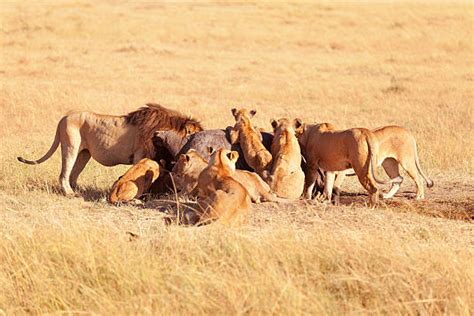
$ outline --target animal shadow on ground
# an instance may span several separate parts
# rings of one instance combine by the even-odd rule
[[[151,195],[145,197],[146,202],[144,203],[143,208],[151,209],[157,211],[164,213],[165,224],[192,225],[196,224],[198,220],[196,213],[198,206],[196,201],[188,198],[187,196],[178,196],[172,193],[171,194]]]
[[[78,196],[82,197],[85,201],[92,202],[96,202],[102,200],[107,199],[108,191],[109,190],[106,190],[100,189],[94,186],[90,186],[88,185],[86,186],[79,186],[76,192],[77,192]]]
[[[339,206],[352,206],[361,207],[366,206],[367,202],[367,193],[357,192],[344,192],[344,191],[340,193],[339,202]],[[415,192],[405,192],[401,193],[397,193],[392,199],[383,199],[381,195],[379,200],[380,206],[389,206],[391,202],[399,198],[407,200],[412,201],[414,200]]]
[[[81,185],[76,188],[75,195],[77,197],[83,198],[86,201],[91,202],[95,202],[106,199],[108,194],[108,190],[101,189],[94,186],[87,185],[83,186]],[[42,185],[38,186],[39,185],[33,185],[35,186],[29,189],[32,191],[40,191],[61,196],[63,196],[63,192],[59,184],[54,184],[56,185],[46,186]]]
[[[416,200],[414,199],[409,201],[402,199],[393,199],[386,202],[387,206],[393,208],[399,212],[408,212],[413,213],[413,212],[432,217],[468,221],[474,221],[474,199],[470,198],[464,200],[446,199],[434,197],[434,198],[423,200]]]
[[[416,192],[407,190],[396,194],[392,199],[380,199],[380,208],[390,208],[397,212],[406,213],[417,213],[425,216],[457,220],[470,221],[474,221],[474,199],[469,197],[465,198],[455,198],[447,199],[435,193],[428,193],[427,199],[421,200],[415,200]],[[366,200],[367,194],[363,193],[345,192],[341,192],[339,202],[339,206],[362,207],[366,206]]]

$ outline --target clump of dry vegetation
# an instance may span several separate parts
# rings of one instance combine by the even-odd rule
[[[314,4],[182,4],[62,2],[29,3],[12,1],[0,5],[1,27],[0,164],[0,314],[73,312],[161,314],[181,313],[328,314],[354,313],[469,314],[474,308],[473,234],[473,148],[474,54],[473,5],[468,3]],[[127,167],[107,168],[91,162],[79,179],[82,198],[68,199],[58,194],[59,154],[38,167],[20,165],[15,156],[37,158],[50,147],[58,120],[71,109],[123,115],[148,102],[157,102],[202,119],[207,129],[232,125],[231,106],[257,107],[256,125],[270,130],[269,118],[298,117],[305,121],[330,122],[342,128],[361,126],[371,128],[391,124],[404,125],[417,137],[423,167],[435,181],[435,188],[427,191],[425,201],[412,201],[414,186],[407,175],[400,194],[374,211],[366,207],[362,188],[351,178],[339,208],[302,200],[285,206],[269,203],[256,206],[248,224],[232,230],[215,225],[199,228],[164,226],[161,202],[149,201],[144,208],[110,206],[103,200],[111,184]]]

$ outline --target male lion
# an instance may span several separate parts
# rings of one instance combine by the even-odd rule
[[[251,201],[248,193],[244,186],[234,178],[235,168],[235,163],[239,157],[237,152],[224,149],[219,149],[212,154],[208,165],[200,174],[198,180],[198,202],[199,206],[198,215],[200,223],[207,223],[214,220],[218,220],[226,225],[238,225],[245,221],[251,207]]]
[[[207,167],[208,163],[199,153],[192,149],[185,154],[180,155],[173,169],[177,189],[184,193],[192,195],[197,194],[197,187],[199,174]],[[233,177],[246,188],[250,196],[252,202],[257,203],[268,201],[273,202],[286,202],[286,201],[278,198],[272,193],[268,184],[264,182],[258,174],[244,170],[236,169]]]
[[[187,117],[176,111],[168,109],[158,104],[148,104],[139,109],[126,115],[118,116],[105,115],[88,112],[74,112],[63,117],[58,124],[54,141],[48,152],[40,159],[33,161],[18,157],[19,161],[29,164],[39,164],[50,158],[61,143],[62,161],[62,167],[59,181],[65,195],[74,195],[73,190],[76,186],[78,177],[92,156],[100,164],[107,166],[114,166],[118,164],[133,164],[145,157],[154,158],[154,149],[152,141],[153,133],[157,130],[175,130],[185,136],[202,130],[201,124],[191,117]]]
[[[113,184],[109,197],[109,202],[115,204],[121,202],[128,202],[138,198],[148,191],[152,184],[160,175],[160,166],[156,161],[146,158],[144,158],[134,165],[122,176]]]
[[[426,182],[429,189],[434,185],[432,180],[427,177],[421,168],[417,148],[416,139],[406,129],[400,126],[386,126],[372,130],[379,144],[379,149],[377,153],[377,160],[379,165],[381,164],[388,176],[392,179],[400,179],[400,182],[393,182],[391,188],[388,193],[383,193],[383,198],[387,199],[393,197],[399,189],[403,179],[400,175],[399,166],[401,166],[415,182],[417,188],[416,199],[424,199],[424,188],[421,176]],[[346,174],[344,172],[337,175],[336,179],[339,189],[342,184],[344,178]]]
[[[370,205],[375,206],[378,202],[378,190],[374,182],[383,184],[388,183],[401,182],[400,177],[387,181],[380,180],[377,176],[374,170],[377,165],[377,154],[379,150],[379,146],[376,137],[370,130],[363,128],[354,128],[346,130],[336,130],[331,124],[327,123],[313,125],[303,124],[300,119],[296,119],[301,123],[297,133],[302,152],[307,162],[305,182],[305,194],[308,199],[311,199],[311,195],[317,173],[317,169],[320,168],[326,171],[324,193],[328,200],[331,201],[333,185],[337,172],[342,172],[350,168],[353,168],[361,184],[369,193]]]
[[[261,132],[254,128],[250,119],[256,114],[255,110],[248,111],[247,109],[242,109],[238,110],[234,108],[231,110],[236,122],[236,123],[230,134],[231,144],[240,143],[244,156],[246,162],[256,173],[262,176],[263,172],[271,167],[272,159],[272,155],[265,147],[262,142],[263,140]]]
[[[295,199],[300,197],[303,191],[305,177],[301,167],[301,151],[294,130],[300,127],[299,121],[291,121],[286,118],[282,118],[277,121],[271,119],[271,123],[274,130],[274,137],[272,145],[272,154],[274,161],[268,181],[272,190],[280,197],[290,199]]]

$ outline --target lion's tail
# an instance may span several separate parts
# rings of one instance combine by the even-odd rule
[[[374,180],[378,183],[380,184],[395,183],[401,183],[404,179],[400,176],[399,176],[393,179],[387,180],[383,180],[379,178],[378,177],[376,172],[377,160],[377,148],[375,136],[371,133],[367,136],[367,142],[369,151],[369,155],[370,171]]]
[[[430,188],[434,186],[434,182],[430,179],[428,177],[422,170],[421,167],[417,150],[417,146],[415,141],[414,143],[414,153],[415,163],[418,171],[422,176],[425,180],[427,184],[427,187]]]
[[[54,141],[47,153],[44,156],[37,160],[26,160],[25,158],[21,157],[17,157],[18,160],[23,163],[33,165],[39,164],[49,159],[54,153],[57,149],[60,143],[60,122],[57,127]]]

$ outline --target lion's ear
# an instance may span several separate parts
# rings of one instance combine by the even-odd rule
[[[164,141],[163,132],[161,131],[155,131],[153,135],[153,139],[156,143],[157,142],[163,143]]]
[[[235,117],[237,113],[237,109],[236,108],[232,108],[231,111],[234,117]]]
[[[301,119],[297,118],[293,121],[294,127],[296,131],[301,130],[304,126],[304,124]]]
[[[270,121],[273,128],[274,129],[276,129],[278,125],[278,123],[275,119],[271,119],[271,121]]]
[[[187,136],[191,134],[192,134],[192,130],[189,126],[185,126],[185,136]]]
[[[207,149],[209,154],[212,155],[215,151],[215,150],[212,146],[208,146]]]
[[[190,160],[190,155],[186,154],[184,156],[187,162],[191,161]]]
[[[235,163],[238,159],[239,155],[238,152],[234,151],[232,151],[228,153],[227,156],[231,162]]]
[[[252,110],[249,112],[250,116],[251,117],[256,116],[254,115],[258,112],[256,110]]]
[[[145,174],[144,179],[147,184],[151,184],[153,181],[153,172],[151,170],[147,170]]]

